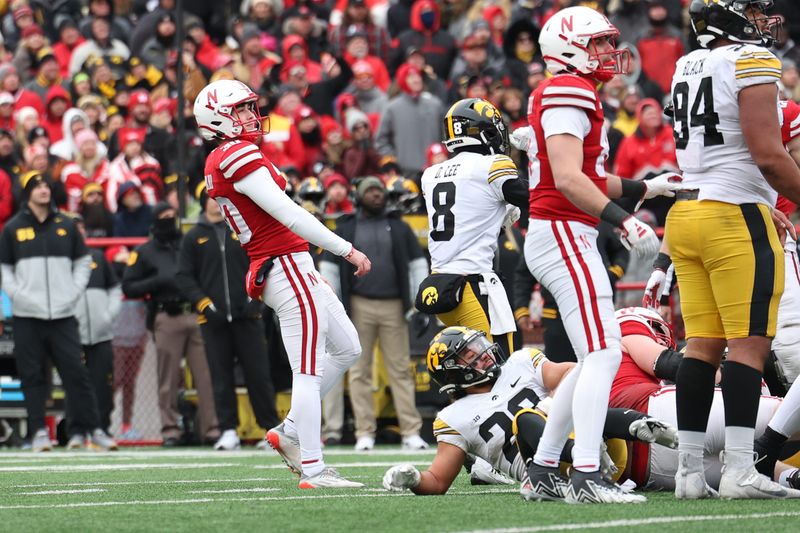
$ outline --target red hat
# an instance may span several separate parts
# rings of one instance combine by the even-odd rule
[[[365,75],[374,76],[374,69],[372,65],[368,61],[362,60],[357,60],[352,66],[352,70],[355,77],[357,77]]]
[[[176,107],[176,103],[172,99],[165,97],[159,97],[153,104],[153,113],[169,112],[173,116]]]
[[[482,48],[486,48],[486,43],[480,39],[477,35],[468,35],[464,40],[462,44],[462,49]]]
[[[137,142],[141,144],[144,144],[146,130],[142,128],[121,128],[118,133],[119,146],[120,150],[124,150],[127,145],[132,142]]]
[[[427,150],[426,155],[426,161],[428,166],[432,165],[432,161],[434,156],[445,153],[446,155],[447,151],[443,144],[438,142],[430,145]]]
[[[28,26],[22,30],[21,35],[22,38],[27,38],[33,35],[37,34],[44,37],[44,32],[40,25],[34,23]]]
[[[326,190],[335,183],[338,183],[342,185],[346,188],[349,188],[350,183],[345,176],[339,173],[334,172],[327,176],[323,182],[324,187]]]
[[[149,107],[151,105],[149,93],[145,90],[137,90],[132,92],[129,98],[129,108],[133,108],[137,105],[145,105]]]

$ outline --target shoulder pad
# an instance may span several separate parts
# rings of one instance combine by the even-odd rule
[[[237,171],[244,168],[249,164],[256,162],[262,159],[262,155],[258,147],[249,141],[238,140],[223,144],[219,147],[220,153],[219,169],[223,176],[227,179],[238,177]]]
[[[518,177],[517,167],[510,157],[503,155],[493,155],[488,174],[488,182],[491,183],[496,179],[502,177],[509,177],[514,178]]]
[[[451,427],[444,421],[440,418],[436,418],[433,423],[433,432],[434,436],[445,435],[460,435],[459,432]]]
[[[735,49],[735,76],[737,80],[755,77],[764,77],[780,79],[782,71],[781,61],[771,52],[765,48],[753,45],[749,45]]]
[[[570,107],[576,107],[596,111],[599,101],[597,92],[590,82],[577,76],[569,75],[561,75],[551,79],[549,84],[542,90],[542,107],[557,107],[561,106]]]

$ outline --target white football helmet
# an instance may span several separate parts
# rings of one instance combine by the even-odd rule
[[[194,103],[193,110],[201,135],[206,140],[228,140],[242,138],[252,141],[256,140],[263,134],[262,127],[262,120],[257,107],[257,96],[246,84],[236,80],[218,80],[206,86],[198,95]],[[243,122],[239,117],[235,108],[244,103],[252,104],[251,110],[255,118]]]
[[[619,31],[605,16],[588,7],[577,6],[561,10],[549,19],[540,32],[539,44],[548,69],[552,74],[567,72],[586,75],[598,81],[609,81],[614,75],[627,73],[630,61],[630,52],[626,50],[615,50],[611,52],[598,54],[591,52],[589,46],[593,39],[605,37],[615,38],[619,36]]]
[[[657,342],[667,348],[676,349],[676,343],[673,331],[670,325],[655,311],[642,307],[628,307],[616,311],[615,316],[618,322],[622,324],[626,321],[634,321],[644,325],[651,331]]]

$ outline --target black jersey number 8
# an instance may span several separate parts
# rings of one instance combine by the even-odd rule
[[[689,127],[704,126],[703,142],[704,146],[712,146],[724,144],[724,137],[716,128],[719,123],[719,115],[714,111],[713,82],[711,77],[705,77],[701,81],[690,110],[689,105],[689,86],[687,82],[680,82],[675,85],[672,97],[675,124],[674,129],[674,135],[677,149],[685,149],[689,141]],[[701,104],[703,105],[703,112],[699,113]]]
[[[435,241],[448,241],[454,236],[455,216],[452,209],[455,203],[455,184],[452,182],[440,182],[433,188],[432,195],[432,200],[433,212],[431,216],[431,230],[429,237]],[[442,229],[439,229],[441,220]]]

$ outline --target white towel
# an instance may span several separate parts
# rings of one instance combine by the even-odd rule
[[[497,335],[516,331],[516,324],[510,304],[504,287],[500,279],[494,272],[482,273],[483,281],[481,289],[486,291],[488,298],[489,318],[491,326],[491,335]]]

